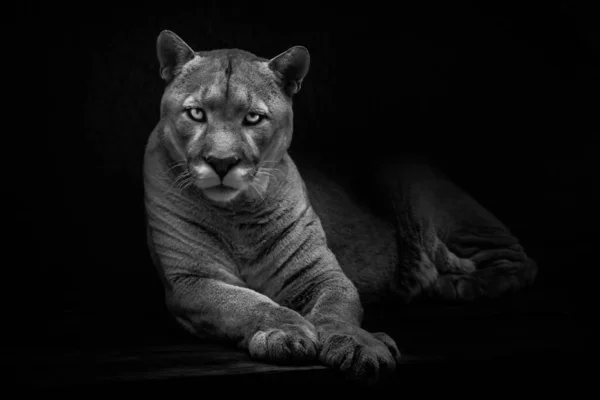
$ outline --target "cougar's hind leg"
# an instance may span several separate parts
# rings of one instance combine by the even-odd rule
[[[411,159],[387,164],[384,182],[387,186],[396,212],[401,264],[398,268],[398,292],[414,295],[424,291],[449,300],[469,300],[479,297],[494,297],[524,288],[533,282],[537,273],[537,264],[528,257],[515,236],[492,214],[465,192],[429,164],[420,160]]]

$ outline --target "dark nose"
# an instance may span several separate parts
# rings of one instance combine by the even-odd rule
[[[205,162],[211,166],[216,173],[220,177],[221,181],[229,171],[239,162],[239,158],[232,156],[224,158],[210,157],[210,156],[205,158]]]

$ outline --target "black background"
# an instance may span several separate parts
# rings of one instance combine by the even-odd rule
[[[187,5],[162,3],[159,9],[77,9],[72,8],[28,9],[26,22],[12,25],[10,52],[5,84],[17,86],[9,97],[20,113],[11,120],[17,128],[9,135],[18,143],[3,148],[9,162],[9,174],[19,182],[4,196],[17,202],[6,217],[11,226],[7,252],[7,292],[11,292],[4,314],[16,322],[18,338],[43,337],[64,313],[92,315],[96,327],[126,320],[131,326],[162,313],[163,292],[146,250],[141,172],[145,142],[158,120],[163,84],[159,76],[155,46],[158,33],[165,28],[174,31],[196,50],[236,47],[269,59],[294,45],[305,45],[311,53],[311,69],[295,102],[295,131],[291,154],[314,154],[335,168],[358,168],[360,162],[417,147],[435,159],[462,186],[508,225],[540,265],[539,284],[582,316],[589,311],[594,282],[591,276],[597,265],[585,256],[594,252],[596,224],[592,210],[598,180],[592,172],[597,148],[593,143],[598,134],[600,39],[592,8],[548,2],[541,6],[457,6],[334,7],[279,3],[276,7],[251,2],[226,8],[206,3]]]

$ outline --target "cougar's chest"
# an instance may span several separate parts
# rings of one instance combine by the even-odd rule
[[[233,257],[241,263],[245,264],[256,261],[259,257],[263,247],[265,246],[265,236],[259,227],[245,223],[243,223],[234,225],[230,231],[228,239],[228,247]]]
[[[256,268],[264,257],[267,248],[272,245],[276,237],[272,233],[272,228],[269,224],[249,218],[243,214],[232,213],[211,221],[204,226],[214,234],[223,250],[228,254],[229,258],[235,261],[236,267],[240,273],[249,267]]]
[[[266,227],[245,224],[241,224],[231,230],[226,245],[231,257],[235,262],[236,274],[250,288],[263,293],[271,275],[273,267],[275,267],[277,263],[276,255],[280,240],[277,236],[272,234]]]

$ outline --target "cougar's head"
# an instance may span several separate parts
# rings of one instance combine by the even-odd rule
[[[172,161],[184,166],[183,170],[208,199],[218,202],[229,202],[245,191],[255,190],[258,195],[265,191],[274,168],[284,155],[291,143],[293,128],[292,97],[299,89],[309,67],[309,53],[304,47],[296,46],[271,59],[264,59],[242,50],[232,49],[195,52],[180,38],[170,31],[162,31],[158,38],[157,50],[161,74],[167,85],[162,98],[160,132],[168,148]]]

